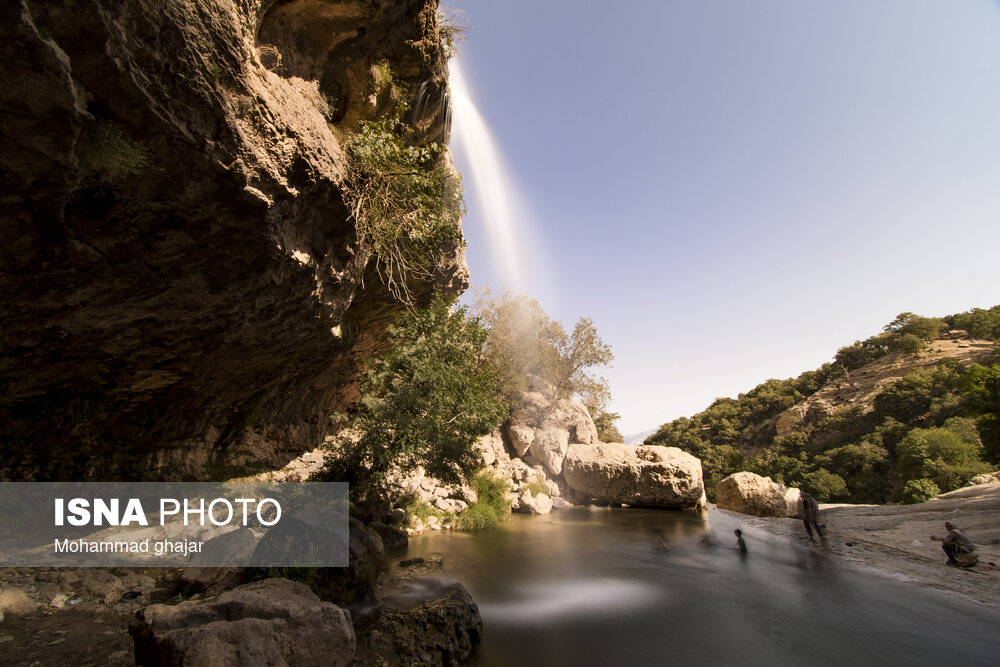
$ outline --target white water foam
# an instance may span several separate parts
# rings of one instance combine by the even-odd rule
[[[560,618],[618,616],[624,612],[632,612],[650,607],[661,599],[661,593],[640,582],[618,579],[602,578],[598,579],[585,579],[554,583],[536,583],[519,587],[513,593],[519,596],[518,600],[505,603],[485,603],[479,605],[482,616],[489,621],[498,621],[508,623],[532,623]]]

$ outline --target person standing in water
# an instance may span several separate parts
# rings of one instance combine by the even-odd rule
[[[814,497],[802,491],[798,503],[799,516],[802,518],[804,526],[811,540],[813,540],[813,528],[821,538],[824,538],[824,527],[818,523],[818,504]]]
[[[735,529],[734,534],[737,538],[737,543],[736,547],[738,551],[742,556],[748,553],[747,545],[740,529]]]

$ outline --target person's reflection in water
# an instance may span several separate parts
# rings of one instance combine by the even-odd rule
[[[667,536],[666,531],[662,530],[656,530],[654,533],[654,541],[653,539],[654,548],[658,551],[670,551],[672,547]]]

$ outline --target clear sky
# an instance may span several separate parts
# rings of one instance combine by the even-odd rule
[[[607,372],[625,435],[704,409],[715,397],[736,395],[771,377],[787,378],[831,360],[837,348],[873,334],[902,311],[939,316],[1000,302],[1000,4],[987,0],[663,0],[600,2],[581,0],[448,0],[447,6],[464,11],[469,27],[458,58],[472,95],[502,152],[513,181],[509,196],[521,204],[524,289],[569,328],[582,315],[590,316],[617,356]],[[483,214],[464,156],[456,150],[457,164],[466,176],[468,258],[474,284],[500,289],[507,281],[491,255]]]

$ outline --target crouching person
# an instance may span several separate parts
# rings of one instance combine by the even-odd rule
[[[947,565],[953,566],[966,565],[974,565],[978,559],[974,556],[970,556],[976,547],[970,538],[962,531],[949,522],[945,522],[945,527],[948,532],[944,537],[939,538],[932,535],[931,540],[942,542],[942,548],[947,556]]]

